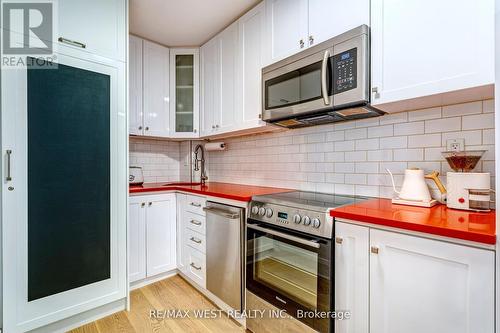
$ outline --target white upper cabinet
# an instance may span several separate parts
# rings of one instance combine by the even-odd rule
[[[370,229],[371,252],[370,262],[370,333],[402,332],[409,333],[461,333],[472,332],[493,333],[495,325],[495,252],[487,250],[452,244],[445,242],[404,235],[397,233]]]
[[[308,9],[309,17],[308,21],[309,33],[307,37],[307,45],[310,46],[320,43],[328,39],[364,24],[369,25],[370,19],[370,0],[308,0]]]
[[[170,81],[171,90],[170,95],[171,113],[171,128],[170,137],[175,138],[199,138],[199,48],[194,49],[171,49],[170,56],[170,66],[171,70]]]
[[[389,0],[371,0],[372,69],[372,104],[379,105],[402,100],[409,100],[431,95],[486,85],[494,84],[494,0],[471,1],[467,0],[410,0],[402,2]],[[461,101],[446,100],[434,98],[435,106]],[[408,104],[408,108],[413,106],[416,108],[434,106],[429,104]],[[475,100],[486,97],[475,94]]]
[[[69,47],[87,51],[91,53],[121,61],[125,61],[126,49],[126,37],[127,1],[123,0],[88,0],[84,1],[78,0],[65,0],[57,2],[58,32],[57,38],[60,44]]]
[[[238,122],[240,126],[245,128],[263,126],[266,124],[260,120],[262,107],[262,67],[269,61],[270,55],[270,48],[268,47],[265,24],[266,18],[265,4],[262,2],[239,19],[238,23],[239,27],[239,45],[238,49],[239,53],[238,58],[239,62],[238,67],[238,92],[237,96],[238,108]]]
[[[201,70],[201,97],[200,132],[201,136],[208,136],[214,134],[215,130],[215,115],[217,111],[219,102],[218,99],[219,94],[218,89],[219,74],[218,67],[219,56],[218,39],[214,38],[202,46],[200,50]]]
[[[238,44],[238,23],[234,23],[219,34],[220,80],[220,108],[219,108],[215,118],[215,130],[224,132],[232,129],[236,124],[236,100],[237,84],[236,80],[237,68]]]
[[[143,118],[144,124],[143,131],[143,135],[147,136],[162,137],[168,137],[170,132],[169,95],[169,49],[163,46],[147,41],[143,41]]]
[[[345,32],[362,24],[370,25],[370,0],[352,0],[348,1],[338,0],[266,0],[267,29],[270,40],[271,54],[270,62],[272,63]]]
[[[273,62],[281,59],[298,52],[306,47],[306,39],[308,35],[308,0],[266,0],[266,6],[268,39],[270,37],[271,53],[270,61]]]
[[[131,35],[129,38],[129,110],[129,134],[136,135],[143,135],[143,69],[143,39]]]

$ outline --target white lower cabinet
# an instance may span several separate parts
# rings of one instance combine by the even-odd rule
[[[175,194],[162,194],[158,195],[153,195],[135,196],[130,198],[129,209],[129,281],[132,282],[151,277],[172,270],[176,268],[176,205]]]
[[[181,194],[177,194],[178,202],[178,214],[177,227],[178,233],[177,242],[177,269],[192,281],[202,288],[206,288],[206,250],[205,213],[203,209],[206,204],[206,197]]]
[[[337,222],[335,232],[335,309],[338,311],[350,311],[352,315],[352,320],[335,320],[335,333],[369,333],[369,261],[369,229],[365,227],[344,223]]]
[[[344,223],[336,222],[336,310],[351,310],[352,318],[336,324],[336,332],[407,333],[427,332],[432,333],[482,332],[493,333],[495,325],[494,282],[494,251],[413,236]]]

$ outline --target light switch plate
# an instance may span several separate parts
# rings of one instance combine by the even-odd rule
[[[451,139],[447,140],[447,151],[464,151],[465,149],[465,139]]]

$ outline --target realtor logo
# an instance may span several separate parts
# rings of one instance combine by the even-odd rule
[[[54,29],[55,15],[55,5],[53,0],[45,0],[41,1],[33,0],[29,1],[17,0],[18,1],[3,1],[2,6],[2,67],[17,67],[26,65],[26,56],[39,58],[49,61],[53,60],[55,27]]]

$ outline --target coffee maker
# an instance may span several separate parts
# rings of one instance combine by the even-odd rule
[[[455,209],[478,211],[490,211],[491,192],[490,181],[491,183],[490,173],[482,172],[470,172],[475,168],[485,151],[480,150],[476,151],[455,151],[443,152],[443,155],[454,172],[447,172],[447,207]]]

